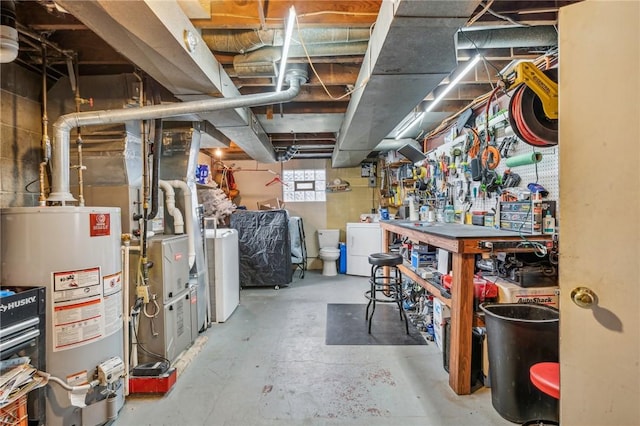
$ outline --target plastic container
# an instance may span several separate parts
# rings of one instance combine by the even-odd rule
[[[547,306],[531,304],[483,304],[479,306],[485,314],[488,343],[489,371],[491,386],[492,405],[502,417],[512,422],[521,423],[532,420],[542,420],[559,421],[558,401],[537,389],[530,381],[530,367],[537,362],[558,362],[559,344],[559,311]]]
[[[338,272],[341,274],[346,274],[347,264],[347,252],[346,243],[340,241],[339,246],[340,253],[339,260],[339,265]]]
[[[550,212],[548,210],[543,220],[543,233],[546,234],[551,234],[555,233],[555,218],[551,216]]]
[[[453,206],[448,204],[445,208],[444,213],[444,222],[447,223],[453,223],[455,219],[455,211]]]

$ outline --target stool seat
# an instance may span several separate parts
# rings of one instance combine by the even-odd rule
[[[403,263],[403,258],[400,254],[388,253],[373,253],[375,254],[370,254],[368,258],[369,264],[377,266],[395,266],[399,265]]]
[[[403,263],[403,258],[400,254],[388,253],[373,253],[368,256],[369,263],[371,263],[370,290],[365,291],[365,297],[370,300],[367,305],[365,315],[368,322],[368,331],[371,335],[371,325],[377,302],[384,303],[393,303],[397,305],[399,312],[400,320],[404,322],[405,328],[405,332],[409,335],[408,325],[408,321],[402,305],[403,298],[402,281],[402,275],[398,267]],[[371,315],[368,314],[371,307]]]
[[[555,362],[539,362],[530,367],[530,378],[532,383],[541,391],[552,397],[559,399],[560,397],[560,376],[559,363]]]

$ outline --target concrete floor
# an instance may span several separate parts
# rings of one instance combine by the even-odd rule
[[[309,271],[303,280],[296,276],[290,285],[279,290],[271,288],[254,288],[241,290],[241,304],[227,322],[213,325],[198,339],[205,342],[181,375],[171,392],[162,397],[129,396],[116,422],[116,426],[163,425],[237,425],[241,426],[258,425],[451,425],[496,426],[513,424],[500,417],[491,404],[490,389],[483,388],[468,396],[458,396],[448,387],[448,376],[442,366],[442,354],[432,342],[424,346],[325,346],[326,303],[364,303],[363,291],[368,287],[367,278],[346,276],[324,277],[316,271]]]

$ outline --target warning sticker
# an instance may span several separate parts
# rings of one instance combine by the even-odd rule
[[[105,336],[108,336],[120,330],[123,326],[122,288],[122,272],[116,273],[103,277],[104,299],[104,310],[105,332]]]
[[[110,213],[90,213],[90,237],[101,236],[110,236]]]
[[[54,302],[53,307],[53,352],[65,350],[81,346],[96,341],[101,340],[104,336],[103,302],[101,295],[88,298],[81,302]]]
[[[94,267],[81,270],[69,271],[53,272],[53,286],[54,292],[53,297],[54,301],[61,301],[80,300],[88,297],[102,295],[102,292],[99,267]]]

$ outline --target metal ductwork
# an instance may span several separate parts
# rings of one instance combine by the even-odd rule
[[[417,149],[422,150],[422,147],[420,143],[414,139],[410,138],[403,138],[399,139],[383,139],[373,150],[383,152],[387,151],[396,150],[408,144],[411,145]]]
[[[282,50],[280,47],[264,47],[249,53],[236,55],[233,60],[234,69],[238,77],[275,77],[277,74],[276,62],[280,61]],[[329,43],[309,45],[306,53],[301,45],[292,45],[289,50],[288,58],[299,58],[306,57],[307,52],[311,57],[334,56],[363,55],[367,51],[368,42],[364,41],[349,43]]]
[[[295,97],[299,92],[301,83],[307,79],[306,71],[298,67],[290,67],[285,78],[290,87],[285,91],[263,94],[244,95],[233,98],[223,98],[186,102],[167,105],[158,105],[112,110],[93,111],[67,114],[58,118],[53,125],[54,135],[53,144],[51,193],[47,201],[64,203],[75,201],[69,190],[70,144],[70,133],[73,128],[102,124],[123,123],[128,121],[158,119],[170,117],[270,104],[275,104],[288,101]]]
[[[103,0],[56,0],[58,4],[82,22],[90,29],[175,95],[179,100],[188,101],[207,99],[212,97],[237,98],[241,94],[206,45],[189,19],[175,1],[154,1],[132,0],[126,2]],[[210,121],[220,132],[233,141],[251,157],[257,161],[268,163],[276,162],[275,154],[269,139],[250,109],[243,107],[200,113],[198,119]]]
[[[355,87],[360,87],[352,94],[332,157],[332,167],[349,167],[358,165],[401,120],[456,67],[455,33],[468,19],[480,2],[476,0],[454,1],[412,1],[403,0],[395,2],[383,2],[369,44]]]
[[[491,48],[530,47],[552,46],[557,44],[557,29],[553,26],[549,25],[547,26],[525,27],[516,27],[496,28],[486,29],[481,27],[477,28],[472,27],[462,28],[457,34],[457,49]]]

